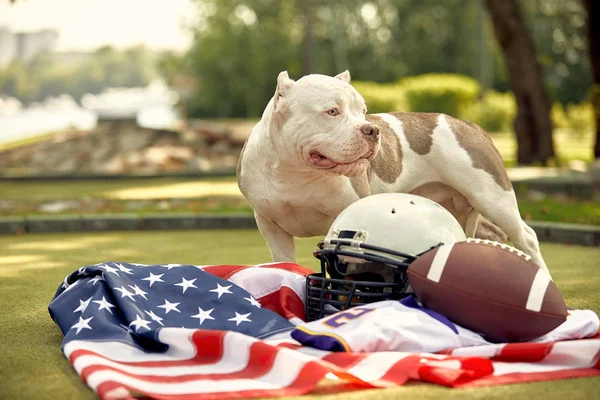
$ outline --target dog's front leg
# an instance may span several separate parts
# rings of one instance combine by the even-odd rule
[[[293,236],[284,230],[277,224],[273,221],[266,218],[255,212],[255,219],[259,230],[268,245],[273,261],[278,262],[285,262],[283,261],[295,262],[295,246]]]

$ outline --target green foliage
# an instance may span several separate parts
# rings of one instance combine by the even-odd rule
[[[369,113],[382,113],[394,111],[403,111],[407,108],[402,89],[400,85],[396,84],[383,84],[372,82],[355,81],[351,83],[356,89],[365,99]]]
[[[460,118],[469,105],[476,99],[480,91],[480,85],[473,79],[468,77],[455,74],[428,74],[419,76],[405,78],[399,81],[408,106],[411,111],[426,112],[438,112],[443,113]]]
[[[397,82],[401,78],[432,73],[457,74],[477,79],[485,90],[505,92],[510,89],[502,52],[497,43],[483,1],[445,0],[389,0],[374,2],[354,0],[336,1],[214,0],[196,1],[199,17],[194,30],[194,43],[182,65],[193,79],[193,85],[186,81],[184,88],[194,87],[188,106],[188,115],[198,117],[257,117],[274,93],[277,73],[287,69],[293,79],[308,73],[335,74],[349,68],[354,81],[360,81],[361,89],[372,102],[370,110],[405,109],[440,111],[455,115],[467,112],[460,108],[473,97],[473,82],[445,93],[430,86],[424,89],[434,92],[421,94],[421,88],[414,89],[405,100],[396,100],[392,90],[369,84]],[[580,4],[574,0],[550,0],[543,1],[520,2],[535,43],[551,99],[565,103],[582,101],[589,91],[591,76],[586,52],[584,15]],[[495,130],[508,107],[493,97],[482,101],[481,109],[492,107],[495,115],[489,117],[482,111],[468,111]],[[385,93],[374,93],[375,89],[386,89]],[[459,103],[452,105],[458,96]]]
[[[589,102],[582,102],[577,104],[569,104],[565,107],[559,103],[554,103],[551,112],[551,117],[555,128],[561,129],[566,131],[580,140],[593,132],[595,124],[593,105]]]
[[[569,121],[564,108],[562,104],[556,102],[552,106],[550,114],[551,120],[553,124],[554,128],[563,129],[569,129]]]
[[[23,102],[42,101],[49,97],[64,94],[69,94],[78,101],[86,93],[97,94],[107,87],[134,87],[147,85],[156,75],[153,65],[153,57],[145,47],[136,47],[121,51],[116,50],[111,47],[103,47],[76,63],[64,65],[61,61],[60,55],[52,54],[41,54],[29,63],[13,62],[0,71],[0,92],[18,98]]]
[[[516,103],[513,93],[502,93],[494,91],[487,91],[479,101],[475,101],[468,105],[461,117],[476,123],[489,133],[513,131],[512,123],[516,114]]]
[[[196,77],[197,89],[189,101],[188,108],[189,115],[197,117],[216,117],[259,116],[274,92],[278,73],[288,69],[291,78],[299,78],[300,68],[297,57],[299,52],[297,44],[301,35],[301,23],[297,17],[294,2],[256,1],[247,2],[239,0],[221,1],[212,0],[197,3],[204,18],[202,25],[194,30],[195,39],[189,54],[190,72]]]
[[[569,104],[566,108],[570,131],[576,136],[580,138],[583,137],[594,129],[595,125],[595,120],[593,107],[590,102],[584,102],[577,104]]]

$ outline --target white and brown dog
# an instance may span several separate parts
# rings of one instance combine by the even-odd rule
[[[337,215],[352,202],[368,195],[385,192],[413,193],[432,199],[447,208],[462,225],[467,236],[502,241],[509,237],[517,248],[532,256],[534,262],[547,271],[535,232],[521,219],[514,191],[503,165],[501,156],[488,136],[479,126],[443,114],[429,113],[392,113],[368,115],[364,99],[350,84],[350,73],[346,71],[336,76],[308,75],[294,82],[285,71],[279,74],[275,94],[248,138],[240,157],[237,174],[239,188],[253,208],[258,228],[266,241],[274,261],[295,261],[294,237],[323,236]]]

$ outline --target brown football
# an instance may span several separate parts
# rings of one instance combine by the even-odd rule
[[[528,341],[544,335],[557,327],[565,321],[567,316],[567,308],[561,293],[548,274],[531,261],[531,257],[515,248],[496,242],[477,239],[468,239],[467,241],[438,247],[426,253],[410,264],[407,274],[411,286],[417,297],[424,306],[440,313],[459,325],[482,334],[489,342],[515,342]]]

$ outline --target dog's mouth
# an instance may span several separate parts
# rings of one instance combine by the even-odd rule
[[[310,152],[310,163],[315,166],[322,169],[332,169],[339,166],[349,166],[358,162],[362,160],[370,160],[374,154],[373,150],[366,151],[366,153],[354,160],[349,162],[340,162],[333,160],[330,158],[317,151]]]

